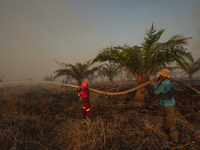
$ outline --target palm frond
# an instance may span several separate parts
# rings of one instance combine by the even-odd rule
[[[186,45],[187,45],[189,39],[192,39],[189,37],[190,38],[185,38],[184,36],[177,34],[178,35],[173,35],[168,41],[160,43],[159,40],[164,32],[166,30],[162,29],[158,31],[157,31],[153,24],[152,24],[151,28],[146,30],[146,35],[143,42],[141,46],[136,46],[138,45],[132,46],[127,45],[121,46],[113,46],[107,47],[100,51],[100,52],[91,63],[98,62],[113,61],[123,67],[127,70],[132,73],[132,74],[136,79],[138,84],[139,83],[140,84],[146,81],[151,73],[152,68],[155,69],[162,68],[170,65],[175,62],[177,63],[186,71],[188,67],[189,66],[188,61],[193,62],[193,58],[190,52],[188,52],[186,48],[182,47]]]
[[[164,31],[164,29],[161,30],[156,33],[156,29],[153,25],[153,23],[151,27],[148,31],[148,29],[146,29],[146,37],[144,37],[144,40],[142,44],[143,50],[145,51],[145,55],[149,56],[148,55],[148,53],[152,50],[150,49],[154,49],[154,45],[157,43]]]
[[[54,59],[55,62],[59,65],[64,68],[68,65],[67,64],[59,62],[58,60]]]
[[[56,78],[64,75],[69,76],[70,74],[71,78],[72,78],[76,80],[79,85],[85,78],[91,74],[92,74],[96,71],[101,67],[101,65],[97,67],[94,67],[91,69],[88,68],[91,66],[90,60],[86,62],[82,64],[83,63],[78,62],[74,65],[70,64],[65,64],[65,69],[59,69],[54,72],[55,73],[56,73],[55,79]],[[63,62],[62,64],[64,64]]]
[[[188,77],[191,78],[192,78],[193,75],[199,71],[200,71],[200,58],[198,59],[194,62],[193,63],[189,63],[189,65],[186,70],[186,74],[188,74]]]

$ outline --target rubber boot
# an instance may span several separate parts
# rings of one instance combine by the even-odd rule
[[[178,143],[178,131],[175,131],[169,130],[169,132],[171,140],[175,142],[176,143]]]

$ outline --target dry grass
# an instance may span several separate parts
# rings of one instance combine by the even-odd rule
[[[91,110],[95,117],[92,123],[89,119],[83,120],[81,112],[82,110],[82,105],[76,93],[76,88],[68,88],[51,86],[45,87],[38,85],[33,87],[23,86],[5,88],[0,90],[0,119],[0,149],[3,150],[82,150],[111,150],[134,149],[132,150],[153,149],[200,149],[200,103],[199,99],[200,97],[189,91],[180,87],[175,87],[175,97],[177,104],[177,128],[179,132],[179,146],[169,141],[168,137],[162,129],[162,112],[157,106],[156,97],[153,93],[152,87],[148,87],[150,93],[149,98],[146,102],[148,107],[141,109],[134,109],[132,102],[135,92],[120,96],[110,96],[102,95],[91,92]],[[100,84],[93,87],[99,90],[110,91],[123,91],[132,87],[128,84],[121,86],[111,86],[104,84]]]

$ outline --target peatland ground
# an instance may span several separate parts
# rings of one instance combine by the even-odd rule
[[[179,145],[172,142],[162,128],[163,121],[162,114],[162,107],[159,103],[159,95],[155,95],[153,91],[153,84],[146,87],[149,93],[148,97],[145,101],[146,105],[142,108],[134,108],[134,99],[135,91],[124,95],[112,96],[104,95],[92,92],[90,94],[91,106],[91,110],[94,116],[93,121],[88,118],[84,120],[82,114],[82,104],[77,94],[77,89],[68,87],[51,85],[38,85],[31,86],[8,86],[0,89],[0,149],[3,150],[152,150],[156,149],[161,150],[173,149],[190,150],[188,149],[196,150],[200,149],[200,96],[190,90],[174,84],[174,96],[176,100],[176,115],[177,129],[179,133]],[[113,86],[103,83],[98,83],[90,87],[99,90],[113,92],[124,91],[132,88],[137,85],[130,83],[113,85]],[[200,90],[200,85],[191,85],[196,89]]]

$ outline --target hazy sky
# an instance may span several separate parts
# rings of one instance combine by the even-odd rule
[[[157,29],[166,29],[160,41],[165,41],[175,34],[180,34],[186,37],[192,37],[187,47],[192,53],[195,60],[199,58],[200,44],[200,0],[0,0],[0,77],[5,76],[4,80],[9,81],[27,79],[42,80],[44,76],[54,74],[53,72],[61,67],[54,62],[53,58],[61,62],[74,64],[77,62],[84,62],[95,57],[102,48],[110,46],[110,42],[114,45],[121,45],[128,44],[131,46],[136,45],[140,45],[145,35],[145,30],[150,28],[153,22]]]

